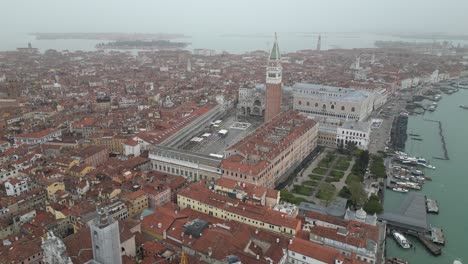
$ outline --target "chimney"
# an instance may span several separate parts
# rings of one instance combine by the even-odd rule
[[[158,223],[157,226],[160,230],[162,227],[162,223]]]
[[[292,244],[293,242],[293,240],[291,238],[289,241],[289,244]]]
[[[259,234],[257,233],[259,232],[257,228],[255,231],[255,234]]]
[[[276,243],[279,243],[280,241],[280,239],[278,238],[276,238]]]
[[[258,255],[256,255],[256,259],[259,260],[260,258],[260,256]]]
[[[208,256],[211,257],[212,255],[212,248],[210,247],[208,247]]]

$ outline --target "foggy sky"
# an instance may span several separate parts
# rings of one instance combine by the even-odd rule
[[[267,0],[151,0],[18,0],[10,1],[2,0],[1,7],[0,25],[2,32],[109,32],[170,33],[197,34],[235,34],[285,32],[362,32],[366,31],[381,32],[443,32],[468,34],[468,0],[285,0],[281,1]]]

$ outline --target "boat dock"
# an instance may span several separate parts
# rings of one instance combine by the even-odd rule
[[[387,227],[398,230],[402,233],[408,234],[417,237],[421,242],[432,254],[437,256],[441,254],[441,245],[445,242],[444,235],[441,229],[439,228],[430,227],[427,222],[426,197],[422,194],[410,191],[401,204],[399,209],[395,211],[386,211],[379,216],[379,220],[387,224]]]
[[[433,255],[438,256],[441,254],[441,246],[439,246],[433,243],[430,239],[426,237],[422,234],[418,234],[418,236],[417,236],[420,241]]]
[[[426,209],[428,213],[432,213],[437,214],[439,213],[439,207],[437,201],[435,200],[430,199],[426,197]]]
[[[445,236],[443,230],[440,228],[435,227],[431,227],[430,230],[431,238],[432,242],[442,245],[446,244],[445,243]]]

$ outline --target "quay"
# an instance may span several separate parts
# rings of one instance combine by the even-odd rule
[[[428,213],[432,213],[437,214],[439,213],[439,207],[437,201],[435,200],[430,199],[426,197],[426,209]]]
[[[435,244],[428,238],[422,234],[418,234],[417,237],[420,241],[434,256],[438,256],[441,255],[442,251],[441,247]]]
[[[442,229],[433,228],[429,226],[427,222],[426,201],[426,197],[422,194],[410,191],[401,204],[399,209],[395,211],[386,211],[377,217],[378,219],[388,227],[413,236],[417,237],[421,242],[433,255],[437,256],[441,254],[441,247],[434,243],[444,241]]]
[[[440,228],[435,227],[431,227],[430,230],[430,237],[432,241],[433,242],[441,245],[445,245],[445,236],[442,229]]]

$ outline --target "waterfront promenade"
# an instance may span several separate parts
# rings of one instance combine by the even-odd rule
[[[427,215],[427,220],[429,225],[443,228],[447,242],[442,249],[443,253],[437,257],[432,256],[415,237],[409,237],[415,246],[413,250],[402,250],[393,239],[387,239],[387,256],[395,256],[403,258],[412,263],[426,263],[430,264],[451,263],[457,258],[468,261],[468,253],[466,249],[466,237],[464,233],[468,228],[468,213],[464,210],[459,210],[459,205],[468,203],[468,198],[465,194],[468,181],[466,174],[468,167],[465,154],[468,147],[468,142],[460,140],[460,131],[468,131],[468,122],[461,122],[468,119],[468,112],[458,106],[468,102],[468,91],[462,90],[452,95],[444,95],[435,112],[426,112],[422,115],[410,116],[408,126],[410,133],[419,134],[423,141],[407,140],[405,152],[413,156],[423,156],[438,168],[434,170],[425,169],[425,174],[434,180],[425,184],[424,189],[418,192],[438,201],[441,211],[438,215]],[[384,207],[387,212],[398,208],[407,195],[386,190]],[[428,119],[440,121],[443,132],[444,142],[441,137],[439,123],[427,122]],[[432,157],[445,157],[444,143],[448,153],[449,160],[440,160]]]

